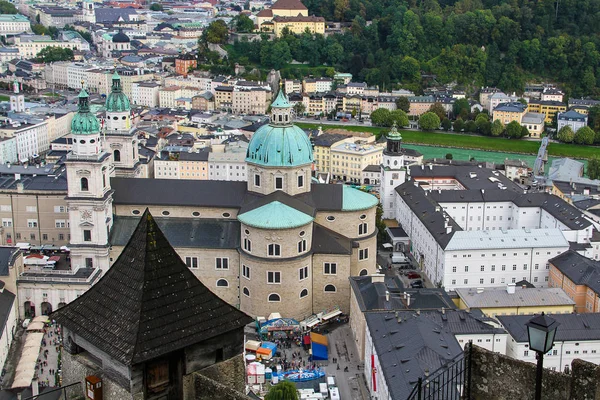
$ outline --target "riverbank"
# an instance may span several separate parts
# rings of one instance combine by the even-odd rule
[[[537,155],[540,143],[535,141],[512,139],[462,134],[450,134],[439,132],[432,132],[405,130],[400,130],[404,143],[411,144],[435,146],[451,148],[479,150],[533,155]],[[549,156],[560,157],[567,157],[579,159],[587,159],[600,154],[600,147],[557,143],[551,143],[548,147]],[[360,126],[328,125],[323,129],[344,129],[349,131],[378,133],[382,131],[387,132],[390,128]],[[317,129],[320,124],[297,123],[298,126],[304,129]]]

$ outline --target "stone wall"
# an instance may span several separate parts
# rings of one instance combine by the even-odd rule
[[[238,355],[223,362],[213,365],[193,374],[186,376],[184,382],[184,399],[191,400],[247,400],[250,398],[245,395],[245,363],[242,355]]]
[[[526,400],[533,399],[535,394],[536,364],[516,360],[498,353],[494,353],[474,345],[471,356],[472,367],[471,374],[471,400],[508,400],[519,399]],[[573,361],[571,375],[544,369],[542,391],[542,399],[565,400],[587,400],[600,399],[600,366],[581,360],[577,359]]]

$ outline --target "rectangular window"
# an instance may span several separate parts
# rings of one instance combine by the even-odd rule
[[[485,271],[485,266],[482,265],[480,268],[480,271],[483,272]]]
[[[259,174],[255,174],[254,177],[254,183],[255,187],[260,187],[261,185],[260,179],[260,175]]]
[[[55,220],[55,227],[58,228],[65,228],[66,226],[66,221],[64,220]]]
[[[484,284],[484,280],[482,277],[480,280],[480,284]]]
[[[303,175],[299,175],[298,178],[298,188],[300,188],[304,187],[304,177]]]
[[[196,257],[186,257],[186,264],[188,268],[194,268],[194,269],[198,268],[198,258]]]
[[[29,229],[30,228],[36,228],[38,227],[38,223],[37,219],[28,219],[27,221]]]
[[[10,205],[0,205],[0,211],[5,212],[10,212],[12,209]]]
[[[2,221],[2,226],[5,227],[12,227],[12,219],[10,218],[3,218]]]
[[[524,356],[527,357],[529,353],[526,349],[524,352]]]
[[[363,249],[359,250],[359,260],[363,260],[368,259],[368,248]]]
[[[54,212],[57,213],[63,213],[67,212],[67,207],[63,206],[54,206]]]
[[[216,260],[216,269],[228,270],[229,268],[228,262],[228,258],[217,257],[215,260]]]
[[[301,281],[308,278],[308,266],[305,266],[299,269],[299,280],[301,280]]]
[[[307,243],[305,239],[304,239],[298,242],[298,253],[301,253],[306,251]]]
[[[36,235],[33,233],[30,234],[30,239],[32,240],[36,240]]]
[[[453,284],[451,285],[455,285],[456,284],[456,280],[454,278],[451,283]]]
[[[48,240],[48,235],[46,234],[42,234],[42,240]]]
[[[452,267],[452,272],[455,272],[453,273],[457,272],[457,267],[455,266]]]
[[[250,274],[250,267],[246,266],[247,265],[242,265],[242,273],[243,277],[249,280],[250,280],[251,275]]]
[[[275,177],[275,189],[278,190],[283,189],[283,177]]]
[[[91,234],[91,230],[83,230],[83,235],[84,241],[89,242],[92,240]]]
[[[494,284],[495,282],[495,278],[491,278],[490,281],[491,284]]]
[[[337,273],[337,263],[324,263],[324,274],[327,275],[336,275]]]
[[[465,266],[465,272],[468,272],[469,268],[468,266]]]
[[[268,247],[268,255],[271,256],[281,256],[281,248],[279,244],[269,244]]]
[[[62,233],[58,235],[59,240],[62,240],[60,241],[64,240],[64,233],[63,235]]]
[[[359,225],[359,235],[366,235],[368,232],[368,224],[366,223],[362,223],[360,224]]]
[[[268,271],[267,274],[267,282],[270,284],[280,284],[281,282],[281,272],[277,271]]]
[[[35,206],[26,206],[26,212],[30,212],[34,213],[37,212],[37,207]]]
[[[250,239],[246,238],[244,238],[243,246],[245,251],[251,252],[251,243]]]
[[[464,284],[468,284],[468,279],[464,279]]]

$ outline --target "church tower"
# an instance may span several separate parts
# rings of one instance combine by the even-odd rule
[[[19,82],[15,79],[13,83],[13,93],[10,97],[10,107],[12,112],[25,112],[25,104],[24,95],[20,93],[19,88]]]
[[[259,128],[252,137],[248,147],[246,159],[248,166],[248,191],[267,194],[280,190],[292,196],[310,191],[313,158],[312,145],[305,132],[294,124],[292,108],[280,85],[280,89],[277,97],[271,105],[270,123]]]
[[[112,225],[112,191],[109,183],[111,155],[102,149],[99,121],[89,109],[89,96],[83,88],[78,97],[78,111],[71,122],[71,132],[73,140],[72,151],[67,154],[66,162],[68,187],[67,204],[69,209],[71,264],[73,269],[80,267],[97,267],[105,271],[109,269],[109,257],[108,234]]]
[[[395,219],[395,188],[405,182],[406,170],[404,160],[404,155],[402,147],[402,135],[398,132],[395,121],[387,137],[387,145],[383,152],[383,162],[381,166],[380,197],[380,201],[382,205],[384,219]]]
[[[95,23],[96,22],[95,11],[95,6],[93,0],[83,0],[82,3],[82,18],[83,22]]]
[[[132,125],[131,110],[130,101],[122,90],[121,78],[116,71],[112,77],[112,85],[111,92],[108,96],[105,104],[106,114],[104,128],[107,150],[111,152],[114,168],[114,175],[118,177],[137,177],[140,173],[140,166],[138,150],[138,141],[133,132]]]

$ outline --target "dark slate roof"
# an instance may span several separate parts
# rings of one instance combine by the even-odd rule
[[[360,308],[364,312],[390,310],[428,310],[454,309],[455,305],[452,300],[443,289],[433,288],[416,289],[410,288],[403,288],[402,283],[392,279],[388,279],[387,282],[372,282],[372,276],[360,276],[358,277],[350,277],[350,283]],[[389,302],[386,298],[386,291],[389,292]],[[410,302],[405,294],[410,294]]]
[[[600,313],[583,313],[579,314],[552,314],[551,317],[557,321],[559,325],[556,332],[555,341],[573,341],[600,340]],[[518,343],[528,342],[528,337],[526,324],[534,315],[514,315],[509,316],[496,316],[499,321],[513,338]]]
[[[253,319],[222,300],[205,287],[186,266],[169,243],[148,211],[146,210],[130,240],[117,260],[100,281],[73,302],[51,314],[51,318],[119,362],[129,365],[144,362],[219,336],[231,331],[241,329]]]
[[[455,231],[462,231],[462,229],[450,216],[448,222],[453,228],[448,234],[444,227],[445,221],[445,213],[436,211],[438,204],[431,196],[426,196],[422,188],[415,186],[413,181],[407,181],[395,189],[404,201],[421,221],[441,247],[445,250]]]
[[[339,184],[320,184],[312,183],[310,192],[294,196],[318,210],[323,211],[328,210],[333,211],[342,209],[343,201],[343,185]]]
[[[117,22],[120,17],[125,21],[129,21],[129,16],[137,14],[134,8],[96,8],[95,11],[96,23],[111,22]]]
[[[418,379],[425,376],[426,370],[431,374],[462,353],[462,349],[452,332],[429,319],[412,312],[402,313],[402,322],[398,322],[394,312],[365,313],[366,320],[378,358],[384,376],[392,399],[407,399]]]
[[[549,260],[550,263],[577,285],[585,285],[598,294],[600,294],[600,262],[592,260],[580,254],[573,250],[569,250]]]
[[[329,147],[335,143],[341,140],[351,137],[351,134],[341,134],[337,133],[333,134],[328,133],[324,133],[313,138],[312,140],[314,145],[317,146]]]
[[[324,227],[316,223],[313,223],[312,252],[318,254],[341,254],[348,255],[352,253],[352,240],[346,237]]]
[[[240,223],[236,220],[196,218],[165,218],[161,217],[154,219],[161,230],[165,235],[171,245],[178,248],[233,249],[239,248],[240,240]],[[111,245],[118,246],[125,246],[130,239],[139,221],[139,217],[119,216],[115,216],[109,239]]]
[[[586,189],[589,190],[589,195],[594,196],[600,195],[600,189],[599,185],[590,183],[573,182],[565,181],[553,180],[552,183],[555,187],[563,193],[568,194],[572,193],[579,194],[583,194]]]
[[[179,156],[179,161],[208,161],[209,156],[210,152],[208,151],[202,151],[198,152],[181,152]]]
[[[14,304],[16,296],[13,293],[6,289],[4,289],[0,294],[0,328],[4,333],[9,316],[11,310],[15,304]]]
[[[8,247],[2,246],[0,249],[0,276],[9,276],[9,266],[14,264],[15,259],[19,253],[19,249],[15,247]]]
[[[522,192],[522,188],[500,173],[494,174],[494,170],[487,168],[483,168],[473,165],[423,165],[409,167],[410,175],[415,178],[438,177],[450,177],[455,179],[461,183],[467,190],[498,189],[497,183],[498,181],[508,188],[507,190]],[[476,173],[477,177],[471,178],[470,176],[471,173]],[[446,160],[454,163],[458,160]],[[489,178],[494,178],[495,182],[491,182]]]
[[[582,210],[588,210],[593,207],[600,205],[600,199],[587,199],[583,200],[577,201],[573,203],[576,207]]]
[[[282,191],[276,191],[261,197],[257,197],[256,200],[247,202],[243,204],[240,210],[240,214],[242,214],[263,206],[275,201],[278,201],[288,206],[311,216],[315,216],[315,208],[309,205],[295,197],[293,197]]]
[[[240,208],[246,194],[247,182],[223,181],[190,180],[152,179],[120,178],[111,178],[111,187],[115,190],[114,199],[114,204],[188,206],[234,208]]]
[[[369,165],[363,169],[363,171],[368,172],[380,172],[381,170],[381,166],[379,165]]]

